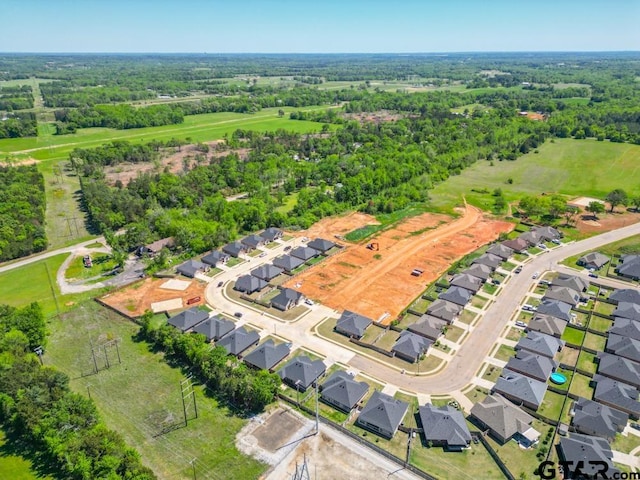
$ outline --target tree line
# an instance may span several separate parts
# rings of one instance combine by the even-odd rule
[[[9,111],[33,108],[34,104],[34,100],[31,86],[25,85],[20,86],[0,87],[0,111]]]
[[[11,437],[30,446],[63,478],[82,480],[102,478],[115,478],[135,480],[148,480],[157,478],[150,469],[142,465],[139,454],[127,445],[119,434],[107,428],[101,419],[95,406],[91,400],[71,391],[68,376],[54,368],[42,366],[34,352],[34,347],[45,347],[45,320],[39,305],[35,303],[21,309],[0,305],[0,423]]]
[[[0,262],[32,254],[47,249],[47,240],[45,230],[45,201],[44,178],[35,165],[0,167]]]
[[[10,138],[33,137],[37,136],[37,122],[35,114],[31,112],[9,112],[4,114],[0,112],[0,139],[5,138]]]

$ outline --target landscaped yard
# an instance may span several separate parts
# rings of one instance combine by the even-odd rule
[[[478,314],[465,309],[461,313],[458,318],[459,321],[466,324],[470,324],[474,321]]]
[[[595,374],[597,369],[597,365],[595,362],[596,355],[592,354],[585,351],[581,351],[578,359],[577,368],[583,371],[589,372],[590,373]]]
[[[516,327],[511,327],[508,332],[506,338],[509,340],[516,341],[516,342],[520,340],[524,335],[525,337],[525,333],[522,329],[514,328]]]
[[[561,338],[566,342],[575,345],[581,345],[586,332],[573,327],[570,325],[565,329]]]
[[[496,292],[498,288],[499,287],[488,282],[484,284],[482,288],[482,291],[487,293],[491,295],[494,295]]]
[[[413,303],[410,307],[411,309],[421,313],[425,313],[428,307],[432,302],[421,297]]]
[[[559,362],[571,366],[575,366],[577,362],[578,356],[580,352],[578,349],[573,348],[566,346],[564,346],[559,354],[557,358]]]
[[[473,404],[478,403],[483,401],[485,397],[489,395],[489,391],[481,387],[475,387],[469,391],[464,394]]]
[[[566,391],[570,385],[571,379],[573,375],[573,371],[559,367],[560,368],[557,368],[556,372],[561,374],[564,375],[567,380],[565,384],[559,385],[554,383],[549,380],[547,381],[548,385],[554,386],[556,388],[560,390]]]
[[[464,333],[465,331],[461,328],[451,325],[450,325],[446,327],[446,329],[445,338],[453,342],[457,342]]]
[[[245,262],[245,260],[240,258],[230,257],[226,264],[229,267],[233,267]]]
[[[399,333],[393,330],[389,330],[383,335],[379,338],[375,344],[378,347],[391,352],[392,345],[393,346],[399,337]]]
[[[512,347],[505,345],[500,345],[500,346],[497,351],[493,356],[497,359],[499,360],[508,361],[515,353],[515,349]]]
[[[87,302],[61,318],[50,323],[52,334],[44,359],[45,363],[58,367],[70,376],[72,389],[83,395],[90,393],[107,425],[123,435],[127,443],[138,450],[147,464],[162,478],[192,478],[192,469],[188,460],[196,458],[195,466],[200,475],[223,478],[257,478],[266,470],[266,466],[238,452],[234,445],[235,434],[247,422],[209,396],[200,385],[195,388],[198,405],[199,418],[190,420],[187,427],[179,429],[183,414],[179,386],[185,375],[180,369],[168,366],[160,353],[153,353],[147,343],[134,341],[138,326],[93,302]],[[83,376],[93,371],[90,342],[97,346],[106,339],[118,339],[121,364],[116,361],[116,351],[112,348],[107,350],[112,366],[94,375]],[[98,359],[98,367],[106,366],[102,354]],[[131,392],[134,397],[122,392]]]
[[[587,332],[585,338],[583,346],[590,349],[598,351],[604,351],[605,346],[606,342],[606,337]]]
[[[559,419],[562,411],[563,403],[565,398],[564,396],[551,391],[547,390],[543,401],[540,407],[536,412],[545,417],[550,419],[555,420]]]
[[[476,294],[472,299],[471,304],[475,307],[481,309],[487,304],[488,300],[486,298]]]
[[[597,301],[595,307],[595,311],[604,315],[612,315],[613,311],[615,310],[616,306],[612,304],[599,301]]]
[[[489,365],[482,376],[483,379],[493,382],[496,382],[502,371],[503,370],[499,367],[493,366],[494,365]]]
[[[75,257],[71,262],[65,273],[65,277],[70,280],[82,280],[98,276],[111,271],[115,268],[117,264],[109,254],[103,253],[92,254],[92,267],[87,268],[84,265],[82,256]]]
[[[410,463],[436,477],[444,479],[469,479],[469,480],[502,478],[503,477],[495,462],[491,457],[482,444],[471,444],[470,448],[460,452],[445,452],[442,447],[433,447],[429,448],[423,445],[420,438],[416,437],[412,442],[412,446],[410,458]]]
[[[592,399],[594,389],[589,386],[591,379],[588,377],[578,373],[576,373],[573,377],[569,392],[574,394],[587,399]]]
[[[598,316],[592,315],[591,319],[590,319],[588,327],[593,330],[605,333],[612,327],[613,323],[612,321]]]

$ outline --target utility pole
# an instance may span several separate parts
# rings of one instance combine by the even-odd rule
[[[315,419],[316,425],[315,434],[317,435],[319,432],[319,399],[318,401],[319,391],[318,382],[316,379],[315,386],[315,391],[316,395],[315,402]]]
[[[196,458],[193,458],[189,463],[191,464],[193,473],[193,479],[196,480],[197,480],[196,475],[196,469],[195,464]]]
[[[48,266],[48,265],[45,260],[44,264],[51,291],[56,307],[56,311],[58,316],[60,315],[60,311],[57,297],[56,295],[54,286],[52,282],[50,272]]]
[[[90,339],[91,352],[92,356],[94,365],[94,374],[97,374],[98,372],[98,367],[96,358],[95,354],[95,350],[91,338]]]

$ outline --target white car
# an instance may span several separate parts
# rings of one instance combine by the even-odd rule
[[[264,252],[258,255],[260,256],[258,257],[262,258],[266,256],[267,254],[268,253]]]
[[[304,303],[311,306],[315,304],[314,303],[311,299],[305,299]]]
[[[532,276],[533,279],[535,279],[539,276],[539,272],[535,272]]]

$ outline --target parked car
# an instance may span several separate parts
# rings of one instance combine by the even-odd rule
[[[594,278],[598,278],[598,274],[597,274],[593,272],[589,272],[588,276]]]
[[[535,272],[532,276],[533,279],[535,279],[539,276],[539,272]]]
[[[545,244],[541,243],[536,246],[539,248],[545,250],[547,249],[547,246]]]
[[[284,251],[287,251],[291,250],[291,246],[285,246]]]
[[[267,254],[268,253],[264,252],[258,255],[260,256],[258,257],[262,258],[266,256]]]
[[[519,327],[523,327],[523,328],[527,326],[528,325],[524,322],[520,321],[517,321],[516,320],[515,325]]]
[[[315,304],[314,303],[311,299],[305,299],[304,303],[311,306]]]
[[[235,317],[240,318],[244,315],[243,314],[242,312],[235,312],[234,315]]]
[[[529,311],[537,311],[537,307],[534,306],[529,304],[525,304],[522,306],[522,310]]]
[[[217,287],[222,287],[224,283],[223,281],[219,281],[217,285]]]
[[[518,266],[514,271],[514,273],[519,274],[522,270],[522,266]]]
[[[557,245],[560,245],[561,243],[562,242],[558,239],[552,239],[551,242]]]

